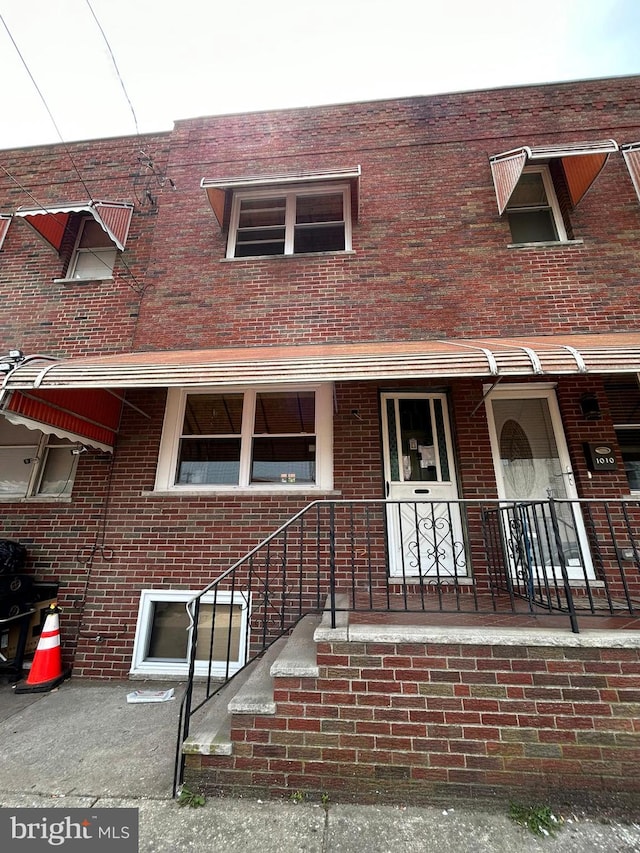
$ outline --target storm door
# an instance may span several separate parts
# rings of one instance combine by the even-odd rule
[[[442,579],[467,575],[467,565],[464,545],[452,446],[445,394],[386,393],[382,395],[382,423],[385,479],[387,502],[386,512],[389,554],[390,576],[419,576]]]
[[[503,520],[509,518],[507,537],[513,561],[512,572],[522,576],[523,567],[535,575],[560,578],[563,558],[570,578],[593,577],[592,566],[580,504],[570,502],[578,498],[554,389],[524,389],[497,389],[488,397],[487,404],[499,498],[514,507],[502,512]],[[557,499],[552,508],[549,504],[549,498]]]

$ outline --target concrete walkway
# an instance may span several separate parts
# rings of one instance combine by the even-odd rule
[[[128,682],[94,682],[71,680],[47,694],[15,694],[10,685],[0,685],[0,806],[8,809],[21,807],[96,808],[138,808],[140,821],[140,851],[215,851],[221,853],[295,853],[361,853],[515,853],[566,851],[570,853],[640,853],[640,815],[630,815],[628,820],[600,821],[596,816],[572,815],[555,837],[537,837],[507,818],[508,803],[488,810],[457,803],[430,807],[363,806],[332,803],[326,805],[250,799],[209,799],[203,808],[181,807],[170,797],[179,700],[158,704],[127,704],[126,693],[138,687],[175,686],[179,697],[182,685],[144,685]]]

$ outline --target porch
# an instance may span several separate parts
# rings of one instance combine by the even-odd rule
[[[501,740],[521,743],[515,752],[526,763],[527,751],[519,740],[518,729],[529,723],[536,734],[528,734],[538,745],[555,736],[549,733],[588,713],[592,730],[600,731],[602,717],[613,722],[602,742],[592,734],[600,758],[617,739],[640,754],[633,716],[637,716],[640,637],[640,507],[637,501],[547,501],[508,505],[488,501],[418,502],[372,501],[317,501],[305,508],[188,603],[192,620],[190,667],[176,749],[176,788],[187,774],[214,789],[263,783],[272,792],[284,793],[288,754],[315,755],[318,761],[297,758],[291,784],[330,787],[322,750],[339,748],[362,728],[354,720],[369,718],[368,748],[382,753],[368,761],[356,746],[346,748],[340,759],[342,783],[370,774],[364,790],[390,790],[380,779],[391,779],[401,759],[408,792],[417,780],[429,778],[447,786],[450,772],[424,773],[431,759],[417,758],[414,737],[431,741],[427,721],[438,716],[437,726],[450,727],[455,716],[479,702],[469,719],[479,753],[506,748]],[[271,695],[266,715],[262,704],[237,705],[228,722],[230,735],[219,758],[219,743],[199,736],[215,695],[230,696],[251,672],[251,662]],[[269,775],[269,754],[248,763],[256,772],[235,774],[244,764],[231,756],[257,757],[253,738],[271,743],[283,763],[276,775]],[[289,659],[299,647],[312,657],[280,672],[266,653],[289,634]],[[393,718],[401,727],[415,724],[413,736],[402,739],[401,756],[382,748],[377,739],[400,737],[388,728]],[[546,748],[559,762],[555,782],[578,771],[558,745]],[[487,731],[482,709],[508,719],[505,732]],[[300,624],[321,615],[321,631],[314,622],[313,641],[300,642]],[[534,721],[544,703],[557,705],[558,718]],[[492,786],[471,773],[469,794]],[[449,734],[439,733],[440,752],[450,753]],[[541,766],[532,783],[543,787],[549,781]],[[453,740],[468,740],[465,726],[456,728]],[[315,731],[322,751],[307,752]],[[626,790],[621,776],[611,783],[619,794]],[[399,547],[394,572],[388,571],[393,549]],[[508,769],[495,785],[511,784]],[[277,731],[289,734],[275,748]]]

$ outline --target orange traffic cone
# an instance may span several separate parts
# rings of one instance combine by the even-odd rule
[[[14,686],[15,693],[40,692],[47,692],[57,686],[70,675],[70,670],[63,671],[62,667],[60,643],[59,616],[60,609],[53,603],[48,610],[47,615],[34,656],[31,668],[27,679]]]

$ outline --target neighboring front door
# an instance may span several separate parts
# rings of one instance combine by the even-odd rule
[[[593,571],[580,504],[568,503],[578,498],[554,389],[529,387],[496,388],[487,398],[487,407],[499,498],[518,505],[515,516],[509,509],[509,519],[511,550],[514,561],[513,571],[521,575],[523,562],[535,574],[559,577],[560,564],[559,551],[561,547],[569,578],[593,577]],[[551,516],[550,498],[559,499]]]
[[[446,399],[445,394],[384,393],[382,397],[382,425],[387,506],[387,526],[389,549],[389,570],[391,576],[418,576],[444,579],[468,574],[459,505],[451,502],[458,498]]]

